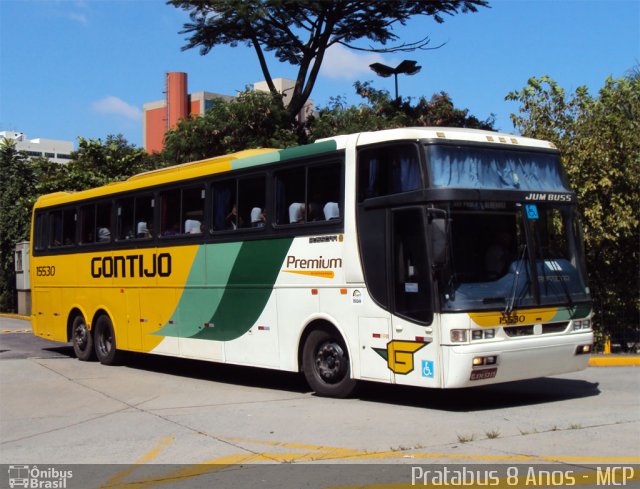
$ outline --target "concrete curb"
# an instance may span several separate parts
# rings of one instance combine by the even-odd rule
[[[640,366],[640,357],[631,355],[627,356],[615,355],[604,355],[600,356],[594,356],[589,359],[589,366],[596,367],[605,367],[628,366]]]
[[[0,318],[5,317],[5,318],[16,319],[31,321],[31,316],[20,315],[16,314],[8,313],[0,313]]]

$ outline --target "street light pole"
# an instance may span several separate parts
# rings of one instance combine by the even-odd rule
[[[394,68],[388,66],[381,63],[374,63],[369,66],[375,73],[382,77],[388,77],[394,74],[395,84],[395,99],[399,101],[398,90],[398,74],[405,74],[410,76],[416,74],[421,70],[421,66],[418,66],[416,61],[408,60],[404,60],[399,65]]]

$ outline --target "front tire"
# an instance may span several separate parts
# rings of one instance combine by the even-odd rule
[[[320,396],[341,398],[348,397],[354,390],[357,382],[351,378],[349,357],[347,348],[340,334],[318,329],[311,332],[305,342],[303,350],[303,366],[305,377],[310,387]]]
[[[85,318],[81,315],[79,315],[74,318],[72,325],[72,340],[74,352],[77,358],[82,361],[88,361],[95,358],[93,337],[92,336],[92,332],[89,330]]]
[[[98,359],[103,365],[113,365],[117,363],[120,355],[116,348],[116,337],[112,323],[109,317],[104,314],[97,319],[95,326],[94,337],[95,352]]]

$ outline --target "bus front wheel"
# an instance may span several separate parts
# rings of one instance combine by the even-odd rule
[[[116,364],[119,356],[116,347],[116,339],[114,329],[111,321],[109,317],[104,314],[97,319],[95,326],[94,336],[95,352],[98,359],[103,365],[111,365]]]
[[[77,358],[82,361],[88,361],[94,359],[94,346],[92,334],[87,325],[85,318],[81,315],[77,315],[74,319],[72,325],[72,340],[74,352]]]
[[[339,334],[321,330],[315,330],[310,333],[305,342],[303,352],[303,367],[305,377],[310,387],[319,395],[323,396],[341,398],[348,397],[356,387],[356,381],[351,378],[350,365],[347,348]]]

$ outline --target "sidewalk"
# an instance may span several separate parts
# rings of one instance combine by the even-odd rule
[[[589,362],[589,366],[596,367],[633,366],[640,366],[640,354],[603,354],[592,354]],[[11,314],[0,313],[0,334],[19,333],[32,333],[30,319],[28,316],[22,316]]]

